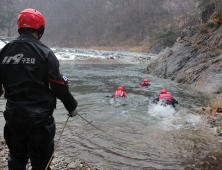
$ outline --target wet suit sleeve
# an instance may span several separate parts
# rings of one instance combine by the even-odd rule
[[[128,93],[126,92],[124,92],[123,95],[124,97],[128,97]]]
[[[156,98],[151,102],[157,104],[159,100],[159,98]]]
[[[71,112],[75,110],[77,106],[77,102],[72,95],[69,90],[68,83],[68,81],[66,77],[60,74],[59,67],[59,63],[56,57],[52,51],[51,52],[48,57],[48,79],[50,83],[50,86],[57,98],[61,100],[65,107],[68,112]]]
[[[178,103],[178,101],[174,99],[173,98],[173,103],[179,104]]]
[[[0,98],[2,96],[3,92],[2,83],[3,85],[3,76],[1,70],[0,72]],[[1,56],[1,52],[2,50],[0,48],[0,58]],[[0,70],[2,69],[1,67]]]
[[[1,97],[3,93],[2,82],[3,82],[2,79],[2,75],[0,73],[0,97]]]

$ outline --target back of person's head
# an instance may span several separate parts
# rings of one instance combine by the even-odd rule
[[[39,37],[38,39],[40,39],[42,36],[44,32],[45,28],[45,21],[43,15],[38,11],[34,9],[25,9],[19,13],[17,21],[18,31],[20,35],[23,34],[31,34],[37,32]]]
[[[22,34],[32,34],[38,31],[32,28],[20,28],[19,31],[20,36]]]
[[[163,89],[159,92],[162,94],[166,94],[167,92],[167,90],[165,89]]]

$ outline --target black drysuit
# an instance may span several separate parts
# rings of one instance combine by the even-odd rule
[[[41,170],[45,168],[52,154],[54,147],[55,123],[52,115],[53,111],[56,106],[56,97],[62,101],[68,112],[74,111],[78,104],[69,91],[67,78],[60,74],[58,61],[51,49],[44,45],[31,34],[24,34],[7,44],[0,52],[0,86],[3,86],[5,92],[4,97],[7,99],[6,108],[4,115],[6,122],[4,130],[4,137],[9,148],[9,155],[8,162],[10,170],[25,170],[25,167],[29,157],[30,158],[33,170]]]
[[[175,108],[175,104],[179,104],[177,103],[179,102],[174,99],[172,99],[173,101],[172,102],[168,100],[162,100],[158,98],[160,97],[156,98],[151,102],[155,104],[159,103],[159,100],[161,102],[160,105],[165,107],[169,105]]]

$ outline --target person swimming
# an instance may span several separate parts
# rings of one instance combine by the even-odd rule
[[[150,86],[149,82],[148,84],[148,79],[144,79],[142,84],[141,82],[138,86]]]
[[[152,103],[156,104],[160,102],[161,102],[160,105],[165,106],[170,105],[174,107],[175,109],[175,104],[178,104],[178,101],[174,99],[173,98],[171,94],[169,92],[168,94],[166,89],[162,89],[159,95],[159,97],[153,100]]]
[[[125,89],[121,86],[119,86],[116,92],[113,93],[112,97],[115,98],[123,97],[127,97],[128,93],[123,90]]]

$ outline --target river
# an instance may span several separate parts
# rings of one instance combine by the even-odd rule
[[[220,137],[214,137],[213,132],[205,122],[204,118],[191,112],[188,108],[199,107],[205,105],[206,96],[184,85],[178,84],[168,80],[158,78],[142,73],[148,62],[156,56],[143,53],[117,52],[106,52],[90,50],[66,49],[53,49],[60,60],[61,71],[69,80],[70,91],[79,103],[78,109],[80,114],[99,129],[92,126],[78,116],[70,118],[64,132],[55,155],[79,158],[89,162],[98,163],[111,170],[128,170],[169,169],[181,170],[190,169],[216,169],[221,167],[222,155]],[[151,101],[159,95],[161,88],[166,88],[179,103],[174,109],[151,104]],[[58,100],[56,109],[54,114],[57,125],[57,131],[55,141],[57,141],[63,127],[67,118],[67,112],[64,108],[62,103]],[[116,102],[107,97],[112,95],[119,86],[123,86],[130,96],[122,103]],[[144,78],[148,78],[151,85],[147,88],[138,86]],[[1,96],[1,109],[4,108],[5,100]]]

